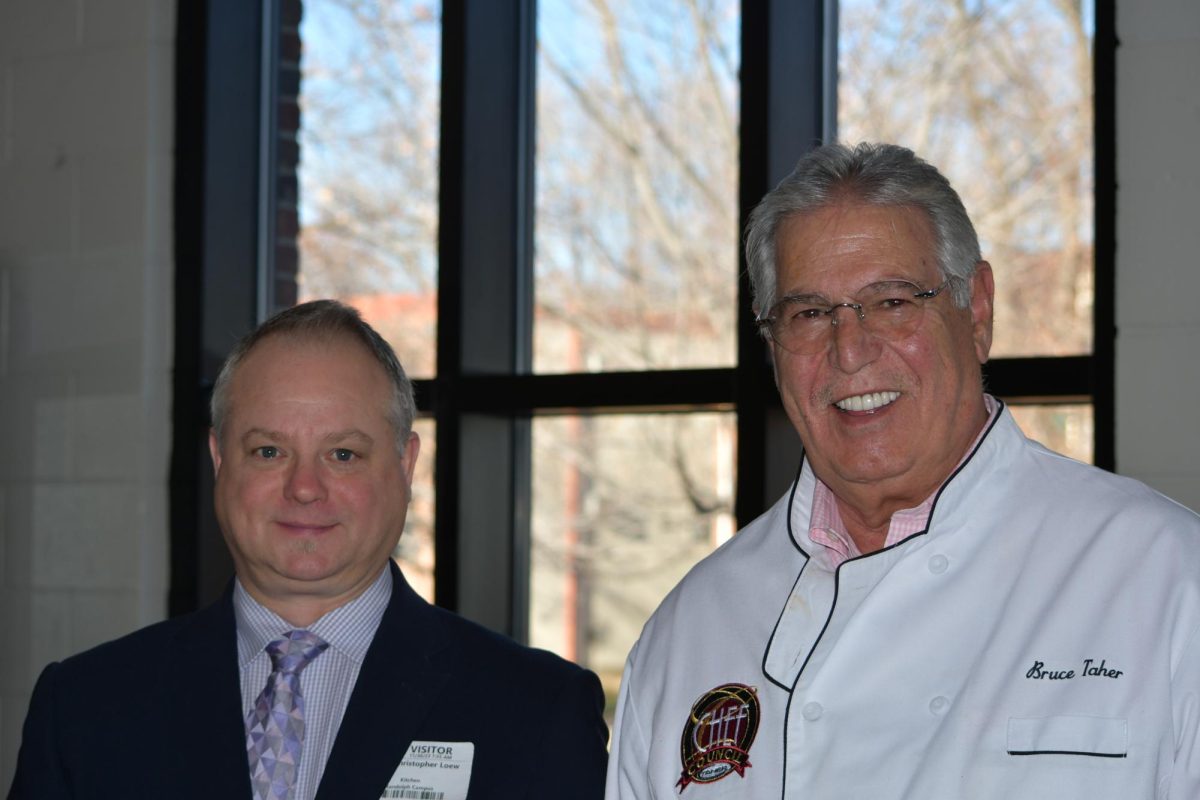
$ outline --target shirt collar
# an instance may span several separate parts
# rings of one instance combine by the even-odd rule
[[[393,581],[386,565],[374,582],[357,598],[327,613],[305,629],[321,637],[333,649],[361,664],[391,598]],[[256,601],[244,588],[239,578],[235,578],[233,600],[237,632],[239,665],[243,669],[261,653],[269,643],[296,627]]]

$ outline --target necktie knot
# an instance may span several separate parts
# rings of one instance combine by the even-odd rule
[[[267,645],[266,650],[271,659],[273,671],[292,674],[298,674],[318,655],[328,647],[328,643],[308,630],[292,630]]]

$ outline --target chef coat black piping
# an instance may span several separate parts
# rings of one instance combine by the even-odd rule
[[[793,545],[806,559],[799,572],[788,594],[788,598],[794,590],[811,558],[791,534],[791,513],[806,455],[802,452],[799,467],[791,488],[786,511],[788,536]],[[786,602],[778,617],[763,653],[760,667],[763,675],[769,681],[790,694],[791,689],[773,678],[767,671],[766,666],[767,655],[770,651],[777,630],[783,615],[787,609]]]
[[[766,672],[766,659],[780,622],[787,608],[786,602],[774,627],[763,655],[762,670],[765,677],[788,693],[788,700],[785,708],[784,727],[782,787],[781,798],[786,798],[787,768],[788,752],[787,748],[788,726],[785,721],[790,719],[791,705],[795,697],[794,689],[825,633],[836,607],[840,585],[840,569],[847,563],[876,555],[919,536],[927,534],[935,514],[942,493],[951,482],[976,455],[998,422],[1004,410],[1005,403],[996,397],[999,405],[994,417],[972,451],[942,484],[935,497],[924,529],[889,547],[849,559],[839,564],[834,573],[835,583],[833,600],[825,622],[802,665],[796,674],[792,687],[784,686]],[[792,509],[804,461],[804,453],[788,499],[786,522],[788,535],[796,548],[808,559],[802,567],[788,595],[790,597],[811,557],[799,544],[792,530]]]
[[[1019,751],[1008,750],[1008,754],[1012,756],[1062,755],[1108,758],[1126,758],[1128,753],[1108,753],[1081,751],[1049,750]]]
[[[925,528],[894,544],[871,553],[861,554],[847,560],[840,564],[835,572],[835,576],[844,564],[871,557],[887,551],[907,542],[914,538],[927,534],[935,517],[940,499],[943,493],[957,476],[973,459],[990,435],[995,426],[1001,418],[1005,405],[1004,401],[996,398],[998,405],[996,414],[971,452],[943,483],[936,493],[927,518]],[[791,528],[790,499],[789,502],[789,512],[787,520],[789,537],[795,541]],[[834,601],[836,605],[836,590]]]

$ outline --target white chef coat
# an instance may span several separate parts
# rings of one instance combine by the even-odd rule
[[[1140,483],[1067,459],[1024,437],[1005,408],[938,495],[926,530],[886,549],[847,561],[837,568],[825,567],[807,533],[815,478],[806,464],[788,496],[690,571],[650,619],[627,661],[618,704],[608,773],[607,800],[663,798],[909,798],[917,800],[1200,798],[1200,517]],[[712,689],[732,683],[754,687],[758,722],[746,765],[714,781],[681,783],[684,737],[703,743],[689,719],[693,704]]]

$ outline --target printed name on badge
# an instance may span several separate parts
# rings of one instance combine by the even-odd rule
[[[381,795],[382,800],[466,800],[473,761],[474,744],[470,742],[413,741]]]
[[[682,775],[676,785],[681,793],[692,782],[704,784],[720,780],[735,772],[743,778],[746,769],[750,768],[749,752],[759,725],[760,709],[755,688],[743,684],[729,683],[715,688],[703,694],[692,707],[681,738]]]

